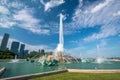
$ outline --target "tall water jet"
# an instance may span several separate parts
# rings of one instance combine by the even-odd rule
[[[63,57],[64,49],[64,43],[63,30],[63,19],[64,17],[62,13],[60,13],[60,23],[59,27],[60,25],[59,30],[59,44],[57,45],[56,52],[56,59],[61,62],[63,61]]]
[[[59,44],[57,46],[57,51],[59,51],[64,52],[64,48],[62,47],[64,47],[64,43],[63,32],[63,20],[62,22],[63,18],[63,16],[64,15],[60,14],[60,21],[59,34]]]
[[[65,55],[64,52],[64,43],[63,30],[63,22],[64,16],[61,12],[60,16],[60,20],[59,29],[59,42],[56,49],[55,50],[55,54],[51,55],[48,55],[44,58],[39,58],[39,62],[43,63],[42,64],[42,65],[53,66],[58,65],[58,63],[63,62],[74,62],[72,61],[78,62],[77,58],[75,58],[69,55]]]
[[[45,58],[39,58],[39,62],[43,63],[42,64],[42,65],[53,66],[58,64],[58,62],[64,62],[63,54],[64,52],[64,43],[63,30],[63,19],[64,17],[62,13],[60,14],[60,18],[59,31],[59,42],[55,51],[55,54],[46,56]]]
[[[17,55],[15,55],[15,59],[12,60],[13,63],[20,61],[17,59]]]
[[[100,64],[104,62],[104,59],[101,57],[100,52],[100,47],[101,46],[97,45],[97,49],[98,57],[96,60],[96,62]]]

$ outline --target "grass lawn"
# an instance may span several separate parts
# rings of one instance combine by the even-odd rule
[[[65,73],[64,73],[53,75],[43,77],[32,79],[33,80],[120,80],[120,73],[73,73],[67,72]]]

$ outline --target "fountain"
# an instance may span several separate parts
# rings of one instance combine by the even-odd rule
[[[15,59],[14,59],[10,61],[14,63],[20,61],[17,59],[17,55],[15,55]]]
[[[51,66],[58,65],[58,63],[64,62],[68,62],[69,63],[75,61],[75,62],[79,62],[77,59],[69,55],[65,55],[64,52],[64,43],[63,30],[63,20],[64,16],[61,12],[60,14],[60,21],[59,34],[59,42],[55,51],[55,54],[46,56],[45,58],[45,56],[41,57],[40,57],[38,61],[42,63],[42,65],[46,65],[50,66],[53,65]]]
[[[96,59],[96,63],[100,64],[103,63],[104,63],[105,59],[101,57],[100,52],[100,48],[98,44],[97,46],[97,52],[99,57],[97,58]]]
[[[64,16],[61,14],[60,15],[60,22],[59,35],[59,44],[58,44],[54,55],[44,56],[40,57],[38,61],[42,63],[42,65],[46,65],[51,66],[58,65],[58,62],[64,62],[63,57],[64,48],[63,47],[64,42],[63,33],[63,22],[62,21]]]
[[[60,62],[61,62],[65,61],[63,59],[64,48],[64,44],[63,31],[63,22],[62,21],[64,16],[61,14],[60,15],[60,22],[59,35],[59,44],[57,46],[55,55],[56,59]]]
[[[99,56],[96,60],[96,62],[100,64],[103,63],[104,63],[104,59],[100,57]]]

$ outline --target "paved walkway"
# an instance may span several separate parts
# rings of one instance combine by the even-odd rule
[[[92,70],[88,69],[90,70],[78,69],[68,69],[68,72],[76,72],[89,73],[120,73],[120,70]]]

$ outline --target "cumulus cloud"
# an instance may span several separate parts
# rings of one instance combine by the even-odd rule
[[[19,9],[24,7],[25,5],[18,0],[11,1],[9,0],[0,0],[0,5],[2,5],[10,9],[10,8],[14,8]]]
[[[15,26],[16,24],[16,26],[30,31],[37,34],[47,34],[47,35],[49,34],[49,30],[48,29],[44,29],[42,28],[41,30],[40,19],[35,18],[33,14],[33,9],[29,8],[26,8],[26,6],[20,2],[16,1],[10,2],[7,0],[1,0],[0,3],[0,15],[1,13],[0,18],[0,28],[10,28]],[[10,10],[12,9],[10,8],[16,8],[14,9]]]
[[[48,34],[49,32],[49,30],[45,29],[41,29],[40,25],[39,24],[40,20],[37,19],[30,15],[32,15],[32,14],[29,9],[23,9],[21,10],[15,13],[17,14],[13,15],[14,20],[15,20],[19,23],[17,25],[22,28],[27,29],[25,30],[29,30],[35,33],[42,34]]]
[[[0,5],[0,28],[8,28],[14,25],[16,23],[14,21],[9,18],[12,18],[8,15],[10,15],[10,13],[9,9],[5,6]]]
[[[9,10],[4,6],[1,6],[0,4],[0,14],[9,14]]]
[[[47,11],[51,8],[58,6],[64,3],[64,0],[50,0],[50,1],[46,3],[45,4],[43,0],[40,0],[40,2],[44,5],[45,9],[43,10]]]
[[[8,17],[4,16],[5,17],[1,17],[0,22],[0,28],[9,28],[16,24],[15,22],[11,21]]]

